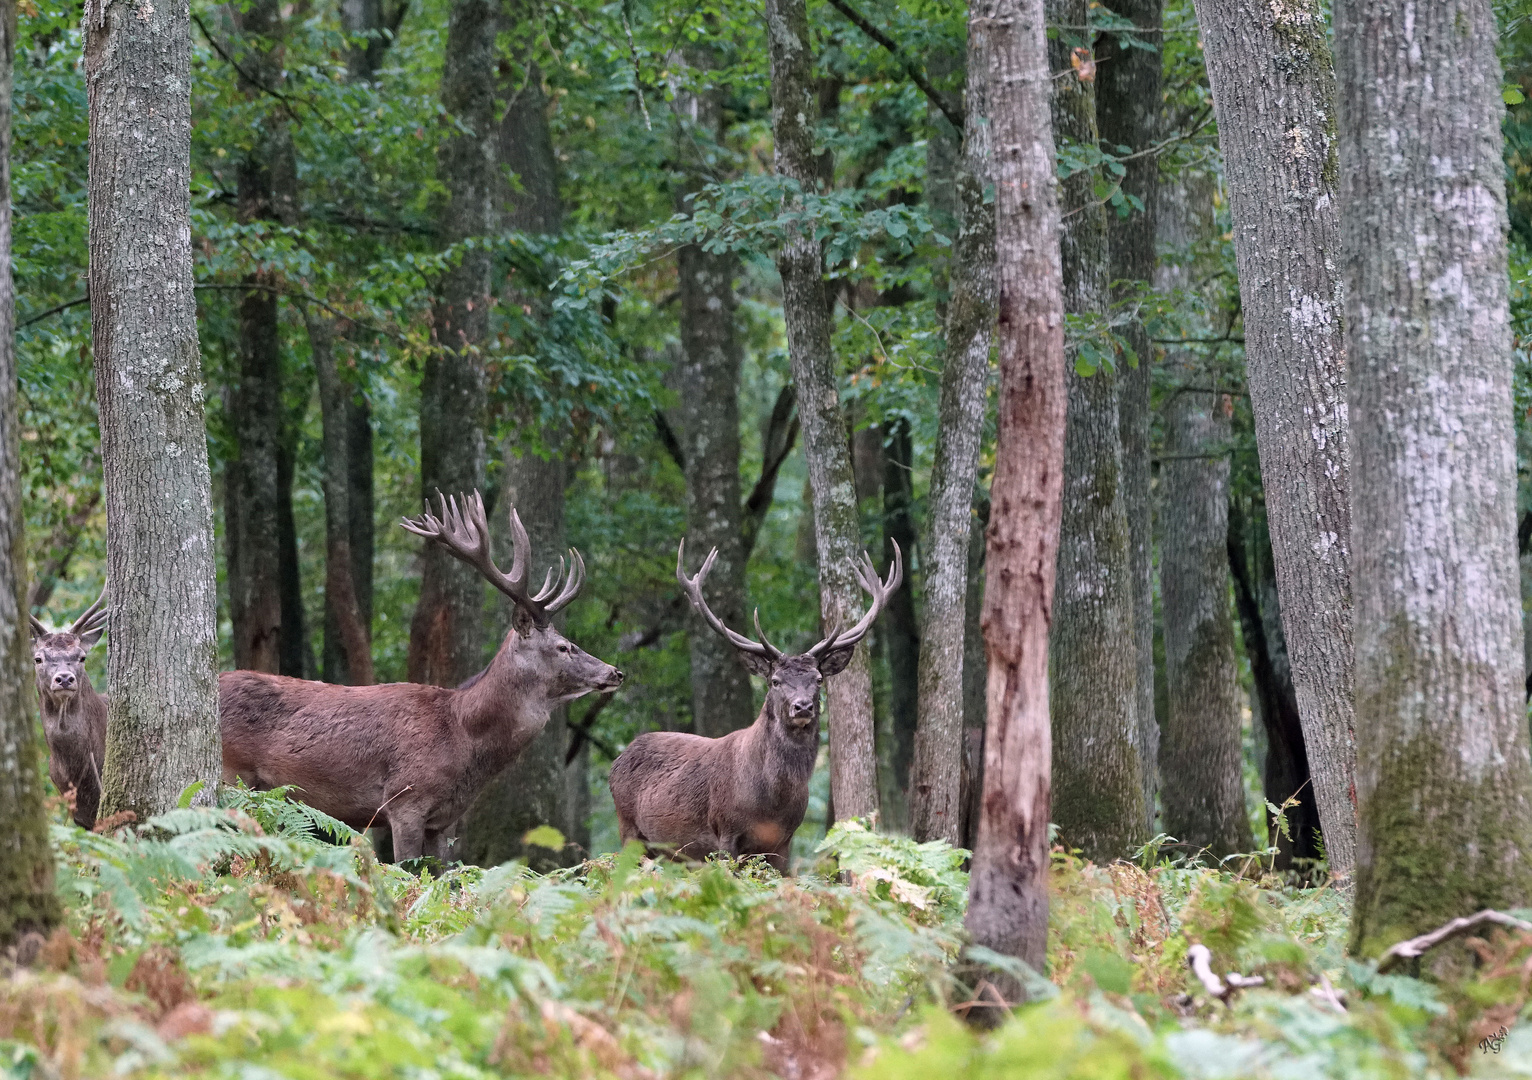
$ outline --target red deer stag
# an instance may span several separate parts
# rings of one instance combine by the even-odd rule
[[[682,857],[700,858],[717,851],[733,856],[762,855],[783,874],[788,868],[790,844],[807,808],[808,785],[818,750],[820,689],[823,679],[841,672],[902,580],[902,554],[896,545],[887,580],[881,582],[869,558],[855,569],[861,585],[873,597],[869,610],[849,631],[835,631],[801,655],[785,655],[768,642],[755,615],[759,643],[728,628],[706,605],[700,589],[718,554],[714,548],[694,578],[684,576],[684,539],[678,551],[677,578],[693,606],[712,628],[734,645],[747,669],[770,681],[764,706],[752,726],[715,739],[679,732],[647,732],[636,737],[611,767],[609,783],[617,810],[621,840],[670,846]]]
[[[624,674],[578,648],[550,626],[553,615],[575,598],[584,580],[583,560],[572,550],[566,579],[563,559],[534,596],[529,591],[531,553],[528,536],[514,508],[509,512],[515,554],[509,575],[493,563],[483,502],[477,492],[470,498],[441,498],[439,517],[429,512],[401,523],[408,531],[438,543],[516,602],[513,625],[487,669],[455,689],[405,683],[350,687],[248,671],[223,672],[219,677],[224,781],[264,789],[291,784],[300,799],[357,829],[373,824],[390,828],[397,860],[429,854],[442,858],[456,823],[477,794],[543,730],[554,707],[591,692],[616,689]]]
[[[49,774],[60,793],[75,792],[74,820],[85,829],[94,826],[101,793],[101,777],[108,716],[108,699],[95,691],[84,669],[85,656],[103,634],[108,613],[103,608],[104,592],[67,630],[50,631],[37,617],[30,617],[36,681],[44,730],[49,749]]]

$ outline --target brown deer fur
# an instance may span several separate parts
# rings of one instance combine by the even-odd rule
[[[623,673],[578,648],[549,625],[551,615],[575,596],[581,584],[578,555],[571,561],[569,578],[555,600],[548,585],[536,597],[526,594],[528,551],[525,532],[512,509],[515,562],[509,576],[489,562],[487,528],[477,493],[464,510],[443,500],[441,520],[430,514],[405,526],[438,542],[478,569],[519,604],[512,627],[489,667],[455,689],[406,683],[345,687],[249,671],[221,673],[219,682],[225,783],[240,780],[256,790],[294,784],[296,797],[357,829],[378,825],[391,829],[395,856],[399,861],[427,854],[443,858],[455,824],[487,782],[512,762],[545,726],[554,707],[590,692],[616,689]]]
[[[108,699],[95,691],[83,666],[87,653],[98,642],[104,630],[103,596],[66,630],[51,631],[35,617],[30,619],[36,682],[45,736],[49,747],[49,775],[60,793],[74,792],[74,820],[85,829],[93,827],[101,794],[101,776],[107,725]]]
[[[687,579],[682,570],[684,543],[678,553],[677,577],[700,615],[739,650],[740,659],[752,673],[770,679],[763,708],[752,726],[715,739],[679,732],[647,732],[636,737],[613,764],[608,780],[617,811],[621,841],[668,847],[684,858],[701,858],[718,851],[735,858],[759,854],[782,873],[788,872],[791,841],[806,812],[809,782],[818,750],[820,689],[823,679],[841,672],[900,580],[903,562],[897,548],[887,582],[880,582],[869,561],[856,569],[863,585],[873,596],[873,604],[860,622],[849,631],[832,634],[802,655],[784,655],[763,638],[759,643],[731,631],[707,608],[700,588],[718,553],[714,549],[695,578]]]

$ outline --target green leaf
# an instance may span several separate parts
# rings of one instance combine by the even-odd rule
[[[1512,106],[1522,104],[1526,99],[1522,91],[1517,86],[1506,86],[1502,92],[1502,97],[1505,104]]]
[[[177,798],[177,809],[187,809],[191,807],[193,801],[206,785],[206,780],[200,779],[185,787]]]
[[[562,850],[566,843],[566,838],[557,828],[544,824],[529,830],[522,838],[523,845],[540,847],[556,851]]]

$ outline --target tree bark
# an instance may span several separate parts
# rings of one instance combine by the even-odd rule
[[[1124,508],[1118,390],[1115,373],[1105,370],[1082,376],[1071,353],[1066,353],[1067,407],[1062,517],[1050,651],[1053,746],[1053,815],[1063,842],[1098,863],[1124,857],[1146,839],[1136,688],[1137,660],[1128,526]],[[1062,290],[1066,313],[1101,319],[1107,314],[1110,287],[1106,211],[1094,191],[1095,171],[1081,169],[1060,184]],[[1052,117],[1056,141],[1094,147],[1097,142],[1094,83],[1076,75],[1071,66],[1083,47],[1080,32],[1062,28],[1048,46],[1053,74]],[[1086,0],[1049,0],[1050,22],[1066,27],[1087,25]]]
[[[986,725],[988,666],[981,620],[986,583],[984,571],[990,503],[986,496],[976,502],[972,514],[965,607],[962,684],[962,770],[960,791],[962,822],[960,847],[970,851],[975,847],[980,816],[983,775],[983,738]]]
[[[486,466],[485,436],[486,380],[479,347],[487,335],[491,295],[491,261],[486,251],[470,250],[443,277],[433,315],[436,347],[424,363],[420,412],[422,495],[465,493],[484,487]],[[440,100],[445,113],[470,133],[452,129],[440,146],[438,171],[448,194],[437,226],[444,246],[493,233],[497,225],[492,198],[498,181],[495,124],[495,42],[498,8],[491,0],[453,0],[450,13]],[[424,548],[421,593],[411,628],[408,668],[410,681],[449,686],[456,685],[481,668],[483,585],[478,574],[433,544]]]
[[[25,516],[20,475],[18,380],[15,350],[15,300],[11,266],[11,236],[10,161],[13,63],[16,33],[15,0],[0,0],[0,949],[7,948],[24,935],[47,932],[60,918],[42,789],[35,701],[33,694],[26,611],[23,604],[27,576],[24,537]]]
[[[1485,0],[1418,5],[1391,0],[1344,0],[1336,6],[1341,129],[1340,136],[1350,413],[1355,429],[1357,790],[1359,819],[1351,948],[1364,956],[1480,908],[1521,908],[1532,898],[1532,780],[1522,676],[1522,636],[1516,576],[1516,484],[1509,319],[1501,87],[1495,16]],[[1433,965],[1447,971],[1469,960],[1449,950],[1433,956]]]
[[[1140,156],[1126,162],[1121,191],[1142,201],[1143,211],[1106,215],[1114,300],[1120,301],[1154,278],[1159,165],[1157,155],[1146,152],[1159,138],[1163,53],[1125,45],[1121,35],[1106,33],[1099,39],[1097,51],[1097,117],[1101,139],[1109,150],[1125,146]],[[1153,345],[1142,321],[1134,318],[1123,332],[1138,362],[1119,371],[1119,431],[1122,447],[1122,490],[1129,535],[1129,560],[1136,654],[1136,703],[1145,828],[1153,834],[1158,783],[1159,728],[1154,711],[1153,606],[1153,519],[1151,499],[1150,388]],[[1142,30],[1142,39],[1159,47],[1163,0],[1111,0],[1110,8]]]
[[[277,516],[279,595],[281,618],[279,641],[279,674],[308,680],[318,673],[306,629],[296,525],[292,501],[297,449],[294,425],[288,421],[278,448],[277,467],[278,489]]]
[[[949,274],[950,294],[945,324],[944,364],[940,387],[937,437],[928,496],[929,538],[924,550],[924,594],[919,626],[918,713],[909,787],[909,821],[912,834],[919,840],[945,839],[954,844],[963,843],[962,778],[964,714],[965,654],[973,649],[968,623],[974,492],[987,395],[996,306],[994,205],[984,195],[994,181],[985,27],[970,20],[967,54],[967,82],[962,155],[957,164],[955,188],[960,218]]]
[[[739,271],[738,256],[731,252],[713,254],[689,244],[677,253],[680,302],[680,352],[674,380],[681,393],[677,417],[686,481],[687,533],[697,563],[716,547],[719,556],[709,577],[709,603],[726,625],[747,626],[739,469],[740,446],[738,405],[741,353],[736,333],[734,279]],[[699,615],[687,610],[694,725],[698,734],[716,738],[753,722],[750,679],[732,646],[709,628]],[[721,135],[722,97],[718,92],[681,91],[675,103],[683,161],[694,157]],[[677,191],[678,212],[690,212],[690,195],[701,187],[699,176]]]
[[[197,804],[212,804],[221,770],[216,674],[216,582],[210,484],[190,245],[190,10],[182,3],[135,7],[92,1],[85,10],[85,57],[90,119],[90,291],[108,531],[110,709],[101,816],[132,809],[141,819],[173,807],[184,787],[204,780]]]
[[[335,354],[331,323],[325,317],[306,307],[304,313],[317,380],[321,407],[326,541],[325,576],[325,681],[367,686],[375,682],[370,645],[370,620],[365,620],[357,594],[357,576],[352,541],[354,510],[351,504],[351,434],[348,423],[356,390],[341,374]]]
[[[970,9],[970,35],[982,26],[987,32],[984,64],[970,64],[970,81],[984,80],[995,150],[995,204],[1000,374],[996,469],[992,486],[983,623],[989,667],[982,808],[972,870],[967,926],[975,942],[1043,969],[1046,951],[1051,738],[1049,721],[1048,642],[1061,520],[1066,398],[1058,211],[1043,0],[981,0]],[[1007,976],[994,978],[1006,1000],[1022,1000],[1023,989]]]
[[[783,242],[776,259],[783,286],[783,309],[813,501],[823,631],[852,626],[865,608],[853,570],[861,555],[859,519],[831,341],[831,315],[820,247],[810,231],[794,228]],[[820,164],[813,150],[818,113],[805,0],[767,0],[766,19],[770,53],[772,117],[775,170],[806,193],[822,185]],[[828,683],[831,786],[835,811],[840,819],[873,815],[879,809],[868,645],[859,644],[847,669]]]
[[[1163,829],[1194,850],[1207,849],[1217,857],[1254,848],[1243,790],[1240,704],[1233,624],[1229,609],[1228,517],[1230,417],[1233,409],[1228,396],[1190,389],[1177,390],[1166,411],[1166,456],[1160,468],[1164,502],[1161,553],[1161,581],[1169,709],[1162,748]]]
[[[1332,877],[1349,882],[1355,838],[1350,489],[1337,204],[1334,79],[1320,0],[1301,0],[1275,5],[1259,0],[1195,0],[1229,191],[1245,336],[1246,363],[1286,637]]]
[[[918,679],[920,640],[914,600],[914,555],[917,543],[913,515],[913,446],[908,420],[901,419],[892,424],[884,452],[883,494],[884,572],[893,557],[893,543],[904,552],[907,570],[898,590],[891,594],[883,616],[880,638],[885,645],[889,672],[889,707],[893,739],[891,759],[893,785],[905,807],[918,714]],[[903,813],[898,821],[888,823],[903,826]],[[885,818],[891,816],[891,808],[885,808]]]

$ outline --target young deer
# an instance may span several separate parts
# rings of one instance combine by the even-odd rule
[[[517,604],[512,627],[489,667],[455,689],[405,683],[355,687],[326,684],[249,671],[226,672],[219,676],[224,781],[261,789],[293,784],[302,800],[358,829],[374,824],[390,828],[397,860],[428,854],[442,857],[457,822],[479,791],[543,730],[554,707],[591,692],[616,689],[624,674],[581,650],[551,627],[552,616],[575,598],[584,580],[583,560],[572,550],[566,579],[563,559],[534,596],[529,591],[531,553],[528,536],[514,509],[509,512],[515,554],[509,575],[492,561],[483,501],[476,491],[471,499],[440,499],[440,518],[430,513],[401,523],[409,531],[437,543],[475,569]]]
[[[902,579],[902,554],[896,546],[886,582],[880,580],[869,558],[855,568],[861,585],[872,597],[871,607],[849,631],[835,631],[803,654],[787,656],[770,644],[754,617],[759,643],[730,629],[708,608],[700,589],[718,554],[714,548],[694,578],[684,576],[684,539],[678,551],[677,578],[693,606],[712,628],[734,645],[748,671],[770,680],[766,701],[752,726],[715,739],[679,732],[649,732],[637,736],[612,765],[609,781],[618,816],[621,840],[671,846],[683,857],[701,858],[715,851],[733,856],[762,855],[783,874],[787,871],[791,841],[804,816],[819,739],[819,691],[824,678],[840,673]]]
[[[105,631],[104,592],[67,630],[50,631],[37,617],[30,617],[35,673],[44,731],[49,748],[49,774],[60,793],[75,792],[74,820],[87,830],[94,824],[101,794],[101,776],[107,725],[108,699],[95,691],[84,669],[84,658]]]

